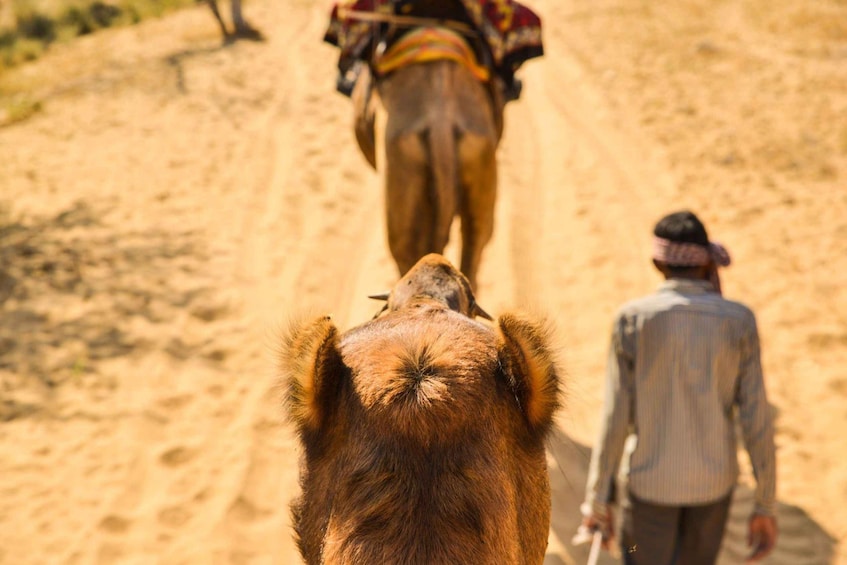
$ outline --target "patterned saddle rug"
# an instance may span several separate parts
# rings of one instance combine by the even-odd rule
[[[444,0],[448,5],[451,1],[487,47],[493,70],[511,75],[526,60],[543,55],[541,20],[531,9],[513,0]],[[379,25],[356,16],[356,14],[375,14],[385,16],[396,15],[394,10],[402,10],[403,1],[394,0],[348,0],[334,5],[324,40],[341,49],[340,59],[342,68],[351,61],[370,57],[367,47],[374,48],[374,35]]]
[[[458,33],[442,27],[426,27],[413,29],[396,42],[381,56],[376,59],[374,69],[378,75],[384,75],[413,63],[420,63],[441,60],[452,60],[464,66],[481,82],[487,82],[490,77],[489,69],[478,63],[475,54],[463,37]]]

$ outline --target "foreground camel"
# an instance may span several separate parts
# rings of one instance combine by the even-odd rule
[[[501,315],[494,328],[471,318],[478,311],[468,280],[440,255],[427,255],[394,286],[385,312],[373,320],[340,334],[328,317],[297,325],[283,339],[282,363],[287,409],[302,444],[301,495],[292,505],[293,522],[301,554],[307,564],[541,564],[546,550],[551,507],[544,443],[559,403],[559,382],[544,324],[518,315]]]
[[[481,82],[464,66],[454,61],[442,60],[408,65],[374,81],[377,96],[369,100],[367,93],[372,88],[370,72],[360,78],[353,93],[357,140],[367,159],[375,166],[377,158],[373,131],[377,100],[386,115],[384,135],[385,181],[389,247],[401,275],[407,272],[418,259],[431,252],[442,253],[448,242],[452,222],[457,215],[460,219],[462,240],[460,268],[474,288],[483,251],[493,232],[497,179],[496,151],[502,131],[503,103],[499,88]]]

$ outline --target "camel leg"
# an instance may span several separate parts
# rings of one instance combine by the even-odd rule
[[[386,207],[389,247],[402,277],[421,257],[431,252],[442,252],[450,234],[435,234],[433,228],[436,224],[435,214],[430,187],[430,176],[427,170],[427,151],[424,140],[421,135],[411,134],[386,142]]]
[[[465,133],[459,143],[459,159],[462,164],[461,181],[462,188],[461,219],[462,244],[461,249],[461,270],[468,278],[472,288],[476,289],[476,277],[481,261],[483,250],[490,240],[493,233],[497,178],[496,157],[496,149],[492,144],[490,139]]]

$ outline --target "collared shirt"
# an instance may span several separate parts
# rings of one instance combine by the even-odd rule
[[[737,482],[738,468],[735,423],[737,417],[756,480],[756,512],[773,515],[776,479],[773,421],[768,406],[761,368],[759,338],[754,314],[745,305],[722,298],[707,280],[669,279],[653,294],[627,303],[617,312],[607,368],[607,386],[600,435],[591,456],[586,501],[598,516],[604,514],[622,458],[628,469],[628,488],[637,498],[658,504],[682,506],[712,503],[727,494]]]

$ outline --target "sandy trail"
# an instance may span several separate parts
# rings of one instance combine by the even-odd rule
[[[379,307],[365,295],[387,288],[397,278],[386,246],[380,181],[354,147],[349,102],[333,91],[335,51],[320,42],[329,6],[321,1],[254,2],[245,8],[269,41],[220,47],[211,15],[201,8],[80,40],[1,80],[0,85],[25,85],[45,103],[41,113],[0,133],[0,563],[298,563],[288,527],[288,501],[296,492],[296,447],[281,413],[275,379],[276,340],[291,318],[329,312],[343,329],[362,322]],[[536,1],[545,22],[547,56],[523,68],[524,97],[507,109],[495,234],[482,263],[478,300],[493,315],[518,306],[549,314],[557,326],[568,380],[568,406],[549,448],[555,507],[547,564],[583,563],[588,549],[571,547],[600,400],[610,317],[621,301],[651,290],[659,282],[646,259],[650,225],[667,210],[691,206],[736,254],[724,281],[729,295],[751,304],[759,317],[771,397],[778,419],[781,541],[769,564],[847,564],[847,467],[844,463],[847,335],[847,139],[844,55],[847,49],[847,7],[835,0],[804,8],[790,2],[688,1],[660,11],[639,0],[594,3]],[[739,563],[750,494],[746,475],[737,497],[721,564]]]

